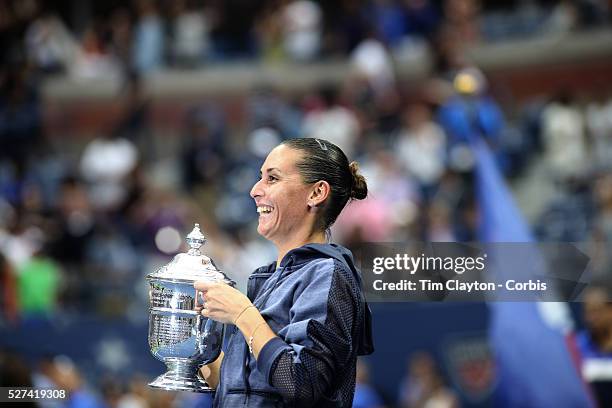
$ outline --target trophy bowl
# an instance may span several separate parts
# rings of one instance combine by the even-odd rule
[[[179,391],[206,392],[214,391],[199,374],[200,367],[217,359],[220,354],[225,329],[225,325],[205,317],[195,310],[202,298],[193,285],[196,280],[221,281],[235,287],[235,283],[215,267],[210,258],[201,254],[200,248],[206,241],[197,223],[188,236],[186,240],[190,247],[189,252],[179,254],[169,263],[146,277],[149,285],[149,297],[150,301],[148,343],[153,356],[166,364],[168,370],[148,385],[160,389]]]

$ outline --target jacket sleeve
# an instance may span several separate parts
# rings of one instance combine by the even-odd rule
[[[294,295],[294,302],[290,311],[290,323],[262,348],[257,360],[258,370],[263,373],[268,382],[277,389],[290,406],[309,406],[324,398],[334,398],[330,393],[336,380],[354,374],[345,372],[350,366],[350,360],[355,357],[353,329],[363,306],[359,302],[359,292],[350,278],[345,266],[334,259],[331,275],[329,269],[314,271],[312,279],[299,294]]]

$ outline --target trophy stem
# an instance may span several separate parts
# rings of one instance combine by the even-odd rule
[[[153,382],[149,383],[150,387],[174,391],[209,392],[214,392],[214,389],[209,386],[199,374],[199,364],[187,359],[166,359],[165,361],[168,371],[156,378]]]

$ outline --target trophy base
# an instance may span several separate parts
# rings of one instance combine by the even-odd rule
[[[198,366],[188,361],[172,360],[165,362],[168,368],[167,372],[159,376],[152,382],[148,384],[150,387],[160,389],[172,391],[185,391],[203,393],[211,393],[216,390],[210,387],[199,374]]]

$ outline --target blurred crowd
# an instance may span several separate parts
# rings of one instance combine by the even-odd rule
[[[28,365],[20,357],[0,349],[0,387],[34,387],[38,389],[66,390],[66,397],[59,401],[41,401],[28,405],[46,408],[70,407],[75,408],[159,408],[171,407],[204,408],[210,406],[211,394],[182,393],[155,390],[147,386],[147,380],[137,373],[126,379],[119,379],[107,374],[97,381],[95,389],[88,384],[83,374],[70,358],[62,355],[56,356],[46,355],[41,357],[33,367]],[[432,356],[425,351],[416,351],[408,357],[405,375],[401,380],[397,406],[403,408],[420,408],[435,407],[456,408],[460,406],[458,397],[454,391],[447,386]],[[370,382],[370,370],[365,360],[359,360],[357,368],[354,408],[383,408],[394,405]]]
[[[422,408],[433,407],[456,408],[461,406],[459,397],[447,384],[437,365],[433,356],[427,352],[420,350],[409,355],[404,374],[400,381],[396,403],[389,401],[389,397],[382,394],[370,381],[370,370],[366,362],[362,360],[358,362],[356,378],[356,389],[353,408],[384,408],[390,406],[396,406],[402,408]]]
[[[604,87],[591,94],[574,94],[568,90],[520,105],[502,107],[490,94],[486,76],[463,56],[464,44],[570,31],[610,23],[606,1],[524,1],[514,8],[489,9],[476,0],[341,1],[337,2],[289,1],[136,1],[127,5],[110,1],[105,7],[86,2],[90,20],[75,21],[65,17],[68,11],[32,0],[0,2],[1,53],[0,92],[0,326],[92,312],[100,316],[127,317],[138,323],[146,320],[147,293],[143,278],[184,248],[182,240],[198,220],[209,240],[205,251],[243,288],[250,271],[274,258],[274,248],[256,235],[256,212],[249,191],[269,150],[286,138],[308,136],[329,139],[359,163],[371,190],[367,200],[351,203],[332,229],[334,239],[351,247],[366,241],[474,241],[478,218],[472,179],[474,160],[468,144],[473,136],[486,139],[504,175],[516,186],[535,179],[544,205],[533,226],[539,240],[591,242],[593,275],[609,273],[612,266],[609,248],[612,232],[612,91]],[[354,70],[340,84],[328,83],[307,92],[288,94],[264,84],[243,97],[244,121],[236,124],[220,104],[205,99],[187,112],[171,160],[160,162],[161,149],[151,137],[151,108],[142,84],[148,72],[166,67],[197,68],[238,59],[313,61],[341,57],[348,59]],[[112,76],[123,78],[125,85],[120,101],[126,113],[102,134],[88,135],[84,146],[74,147],[46,135],[41,80],[46,74],[62,74],[84,79]],[[398,393],[405,407],[425,407],[424,398],[436,398],[440,406],[457,406],[456,396],[446,387],[428,356],[417,355],[410,371],[429,387],[425,397],[411,387]],[[392,61],[421,47],[432,49],[436,62],[433,72],[422,83],[406,89],[396,77]],[[136,377],[129,387],[108,381],[101,389],[109,407],[164,406]],[[35,377],[42,381],[62,369],[78,390],[79,372],[69,361],[42,358]],[[366,365],[358,382],[367,384]]]
[[[610,23],[610,4],[604,0],[542,0],[487,2],[475,0],[388,0],[354,1],[270,0],[255,2],[240,0],[183,0],[171,1],[149,0],[94,2],[45,2],[37,0],[2,1],[0,5],[0,25],[3,61],[15,60],[24,54],[45,73],[65,72],[78,79],[123,77],[126,72],[148,73],[164,67],[197,68],[231,60],[290,61],[302,63],[373,52],[373,45],[380,46],[399,58],[408,57],[429,48],[444,48],[449,40],[468,45],[518,38],[563,34],[582,29],[590,29]]]
[[[34,367],[25,363],[23,359],[13,353],[0,350],[0,385],[4,387],[35,387],[35,389],[46,389],[65,390],[65,396],[58,400],[40,400],[35,403],[21,402],[24,406],[48,408],[68,407],[76,408],[163,408],[172,406],[193,408],[208,407],[211,401],[210,395],[204,394],[167,392],[154,390],[147,386],[146,380],[137,373],[127,380],[116,378],[110,375],[100,378],[94,389],[89,385],[80,369],[74,363],[71,359],[63,355],[55,356],[48,355],[42,356]]]

